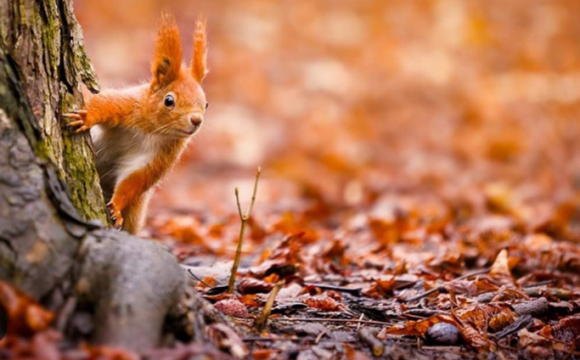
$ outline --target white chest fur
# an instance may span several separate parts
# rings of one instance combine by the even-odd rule
[[[122,128],[115,128],[114,131],[97,125],[91,129],[91,137],[95,146],[95,150],[97,163],[97,169],[101,178],[101,182],[106,197],[111,195],[114,188],[117,183],[125,179],[134,173],[147,167],[159,153],[159,149],[162,144],[162,140],[158,135],[146,134],[138,130]]]

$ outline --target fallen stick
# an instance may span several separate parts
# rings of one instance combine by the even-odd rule
[[[523,289],[524,292],[527,296],[537,298],[548,296],[554,297],[563,300],[570,300],[572,294],[569,290],[556,288],[549,288],[545,286],[538,286],[536,287],[527,287]],[[491,302],[498,292],[489,292],[478,295],[475,299],[480,303],[487,303]]]
[[[255,337],[246,337],[242,338],[242,341],[247,342],[276,342],[280,341],[299,342],[311,342],[315,343],[318,337],[293,337],[295,338],[289,337],[271,337],[273,338],[265,337]],[[351,339],[346,339],[336,340],[328,339],[322,340],[318,343],[348,343],[359,342],[354,337]]]
[[[329,290],[347,293],[351,294],[355,296],[360,297],[362,294],[362,288],[350,288],[341,286],[329,285],[317,283],[305,283],[306,286],[313,286],[319,288],[323,290]]]
[[[512,306],[514,310],[517,314],[521,316],[526,315],[538,315],[543,313],[549,309],[549,302],[546,298],[542,297],[531,301],[527,301],[522,303],[516,304]]]
[[[285,281],[281,280],[276,283],[269,296],[263,310],[261,314],[257,319],[255,325],[256,331],[260,332],[264,329],[273,306],[273,304],[278,293],[283,285]]]
[[[360,340],[366,344],[371,348],[371,351],[375,357],[379,357],[383,354],[384,350],[384,345],[381,341],[376,338],[376,335],[379,329],[366,328],[362,328],[358,333]]]
[[[422,299],[422,298],[426,297],[435,292],[445,290],[447,285],[452,282],[455,281],[468,278],[474,276],[481,275],[487,273],[491,269],[487,268],[463,275],[455,279],[449,281],[444,284],[434,288],[416,296],[409,299],[400,300],[406,303]]]
[[[561,300],[570,300],[572,296],[572,292],[568,290],[559,288],[549,288],[545,286],[538,286],[536,287],[525,288],[524,290],[527,295],[531,297],[551,296],[557,298]]]
[[[278,318],[275,320],[279,321],[314,322],[325,322],[348,323],[358,323],[372,325],[390,326],[394,324],[391,323],[372,320],[345,319],[323,318]]]

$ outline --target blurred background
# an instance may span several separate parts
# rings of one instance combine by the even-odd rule
[[[208,218],[235,214],[234,186],[239,186],[243,198],[250,197],[255,168],[261,164],[263,172],[256,212],[261,213],[299,211],[310,201],[355,208],[369,206],[385,194],[424,194],[416,201],[425,203],[435,192],[444,199],[469,198],[481,193],[501,208],[523,203],[562,202],[572,197],[580,186],[580,49],[580,1],[427,0],[409,1],[357,0],[249,0],[243,1],[75,0],[75,10],[84,31],[85,45],[103,87],[119,87],[149,79],[156,25],[163,8],[174,13],[180,27],[187,60],[190,56],[195,16],[203,13],[208,19],[210,72],[204,84],[210,105],[203,130],[192,142],[179,166],[162,185],[153,201],[148,228],[160,226],[175,214],[197,214],[194,220],[206,224]],[[518,217],[532,223],[542,218],[543,205],[518,211]]]

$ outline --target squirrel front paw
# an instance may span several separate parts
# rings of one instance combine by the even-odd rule
[[[115,205],[111,202],[112,203],[107,204],[107,209],[109,213],[112,222],[115,229],[121,229],[123,222],[123,218],[120,210],[117,209]]]
[[[88,114],[87,110],[75,110],[68,113],[63,114],[62,117],[70,121],[67,126],[71,128],[74,132],[76,134],[86,131],[90,129],[92,125],[87,121],[87,114]]]

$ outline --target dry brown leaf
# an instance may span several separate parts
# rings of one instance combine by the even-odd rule
[[[367,296],[377,298],[382,298],[393,295],[393,289],[397,286],[397,282],[394,275],[390,277],[386,277],[380,278],[375,280],[369,288],[362,292]]]
[[[491,267],[489,275],[494,279],[504,284],[514,284],[514,279],[511,273],[509,266],[508,258],[508,254],[506,249],[502,249],[497,256],[495,261]]]
[[[274,286],[274,284],[261,280],[250,278],[244,278],[239,281],[238,289],[241,294],[269,293]]]
[[[331,297],[326,295],[318,295],[316,296],[312,296],[305,299],[304,303],[311,307],[316,308],[322,311],[344,311],[347,307]]]
[[[510,325],[516,320],[517,316],[516,312],[505,312],[494,315],[489,322],[489,326],[495,333],[505,328]]]
[[[415,321],[407,321],[403,324],[394,325],[390,328],[386,328],[377,336],[381,339],[385,339],[387,335],[399,335],[420,336],[424,336],[428,329],[434,325],[440,322],[446,322],[453,325],[457,326],[456,322],[451,316],[445,315],[437,315],[431,317],[427,319]]]
[[[8,318],[8,333],[15,335],[25,336],[29,336],[33,334],[47,329],[54,319],[54,314],[44,308],[33,299],[27,295],[6,282],[0,281],[0,303],[6,311]]]
[[[238,359],[241,359],[247,356],[249,352],[247,348],[236,332],[226,325],[219,323],[214,323],[206,326],[206,332],[209,338],[220,348],[229,351],[231,355]]]

